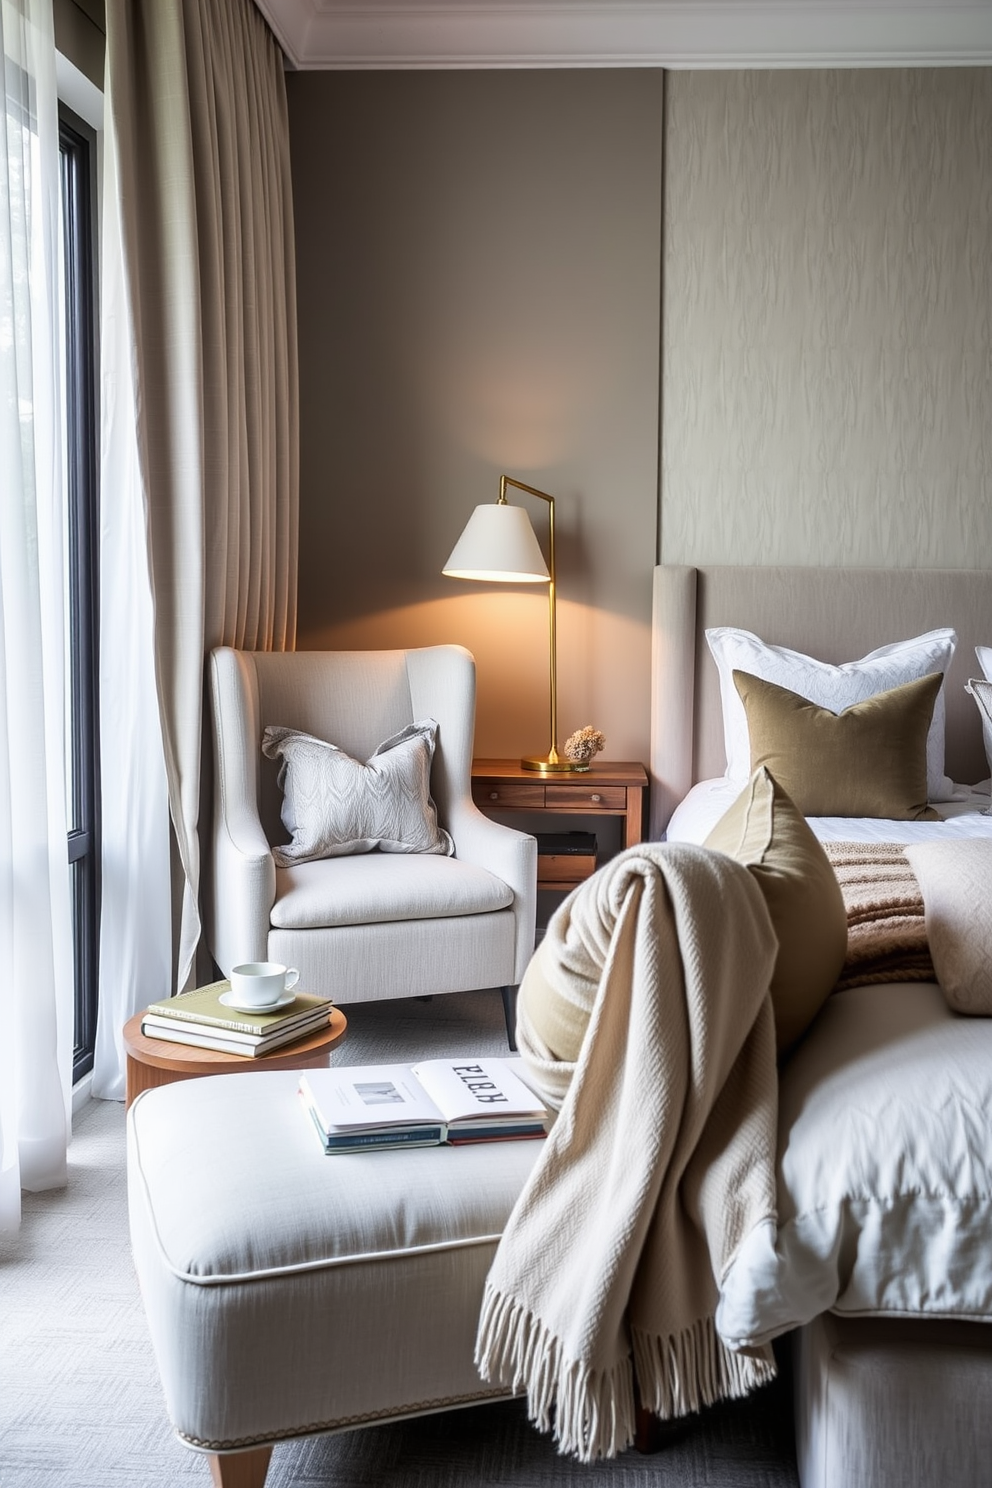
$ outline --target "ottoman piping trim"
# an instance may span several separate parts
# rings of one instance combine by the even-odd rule
[[[212,1452],[237,1452],[276,1442],[341,1431],[388,1420],[399,1420],[481,1402],[514,1398],[515,1391],[499,1388],[414,1402],[401,1406],[346,1416],[263,1434],[232,1439],[214,1440],[199,1438],[177,1429],[176,1434],[184,1444],[196,1450]]]
[[[179,1268],[172,1260],[160,1235],[155,1208],[151,1203],[143,1166],[138,1151],[137,1164],[141,1179],[146,1211],[158,1251],[165,1268],[177,1279],[197,1286],[217,1286],[234,1285],[350,1265],[404,1258],[484,1245],[494,1245],[501,1239],[501,1232],[442,1240],[421,1245],[325,1257],[248,1271],[203,1275]]]
[[[235,1285],[292,1275],[381,1261],[400,1260],[419,1255],[426,1255],[489,1244],[494,1245],[500,1241],[501,1233],[468,1237],[413,1246],[327,1257],[249,1271],[220,1274],[202,1274],[181,1270],[173,1264],[158,1241],[165,1265],[177,1279],[198,1286],[218,1286]]]

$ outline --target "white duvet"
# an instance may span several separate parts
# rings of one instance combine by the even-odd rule
[[[992,1018],[965,1018],[951,1012],[935,982],[915,982],[859,987],[831,996],[806,1039],[784,1069],[780,1081],[778,1226],[768,1222],[751,1232],[722,1281],[716,1326],[731,1345],[761,1343],[828,1310],[855,1315],[916,1316],[992,1320]]]
[[[766,1222],[748,1236],[722,1281],[717,1326],[726,1343],[738,1347],[762,1343],[828,1310],[851,1315],[915,1316],[992,1320],[992,1017],[963,1017],[950,1009],[937,982],[901,982],[855,988],[830,996],[805,1038],[781,1070],[778,1148],[778,1223]],[[821,840],[914,843],[992,837],[988,790],[978,789],[964,799],[939,805],[940,822],[911,822],[842,818],[810,818],[810,825]],[[672,839],[701,843],[739,791],[721,779],[698,784],[675,812],[667,834]]]

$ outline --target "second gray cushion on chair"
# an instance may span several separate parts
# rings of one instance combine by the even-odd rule
[[[438,856],[426,856],[414,862],[407,856],[381,858],[372,855],[294,865],[277,871],[277,896],[271,913],[272,926],[282,929],[303,929],[492,913],[512,906],[514,893],[505,882],[481,867]]]

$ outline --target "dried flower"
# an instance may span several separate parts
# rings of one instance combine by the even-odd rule
[[[565,742],[563,749],[565,757],[573,762],[588,764],[596,754],[605,748],[605,737],[602,732],[589,725],[573,733]]]

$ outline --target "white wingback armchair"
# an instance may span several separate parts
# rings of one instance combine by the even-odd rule
[[[534,948],[537,858],[535,839],[489,820],[476,809],[470,792],[475,709],[475,664],[469,651],[454,645],[409,650],[275,653],[216,649],[210,656],[210,678],[216,766],[208,928],[211,953],[225,976],[239,962],[268,959],[300,968],[300,986],[343,1003],[501,987],[512,1047],[514,994]],[[331,742],[359,761],[367,760],[379,744],[412,722],[429,718],[439,723],[430,786],[440,824],[452,835],[454,857],[374,852],[277,867],[270,848],[289,838],[281,820],[277,762],[262,755],[261,736],[268,725],[283,725]]]

